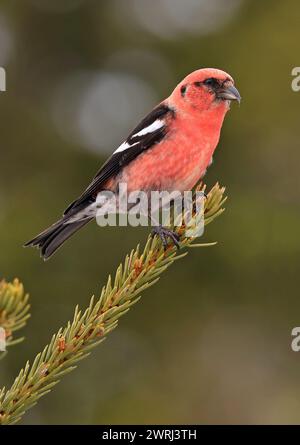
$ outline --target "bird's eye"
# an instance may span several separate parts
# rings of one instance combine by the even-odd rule
[[[187,87],[185,86],[187,85],[183,85],[180,90],[182,98],[184,95],[185,95]]]
[[[219,85],[219,81],[218,83],[217,79],[213,78],[209,78],[205,80],[204,81],[203,83],[208,86],[213,87],[215,87]]]

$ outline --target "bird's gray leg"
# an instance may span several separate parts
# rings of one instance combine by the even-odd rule
[[[170,238],[178,250],[180,247],[179,240],[180,242],[180,237],[176,232],[172,230],[162,226],[153,215],[152,213],[150,204],[149,203],[148,212],[148,216],[150,224],[153,228],[150,235],[154,237],[156,234],[161,240],[163,244],[165,251],[168,245],[168,238]]]
[[[176,232],[166,228],[161,225],[160,225],[153,227],[151,234],[153,236],[158,235],[162,241],[165,250],[167,247],[167,238],[170,238],[178,249],[180,248],[180,237]]]

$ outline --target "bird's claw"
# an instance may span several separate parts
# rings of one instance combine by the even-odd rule
[[[150,234],[153,236],[157,235],[161,240],[163,244],[165,251],[168,245],[167,238],[170,238],[178,250],[180,247],[179,240],[180,242],[180,236],[175,232],[162,226],[155,226]]]

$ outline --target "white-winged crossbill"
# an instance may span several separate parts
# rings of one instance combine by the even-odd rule
[[[106,189],[117,195],[120,183],[125,183],[129,193],[133,191],[170,191],[177,190],[183,192],[191,189],[204,175],[211,162],[214,151],[218,143],[223,120],[232,100],[240,101],[240,95],[231,76],[225,72],[217,69],[206,68],[192,72],[178,84],[170,96],[153,109],[137,126],[102,166],[82,195],[67,208],[61,219],[25,245],[40,247],[42,258],[47,259],[75,232],[96,216],[97,210],[97,195]],[[176,244],[175,233],[164,228],[160,228],[156,231],[165,240],[169,235]]]

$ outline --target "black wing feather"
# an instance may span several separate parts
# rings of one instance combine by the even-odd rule
[[[93,202],[97,193],[99,192],[106,181],[120,172],[123,167],[131,162],[146,150],[152,147],[160,141],[162,140],[166,133],[166,126],[163,126],[152,132],[141,136],[134,136],[144,128],[148,127],[157,120],[167,116],[168,114],[174,117],[174,111],[164,104],[161,104],[150,112],[134,129],[130,134],[125,142],[130,145],[135,144],[127,150],[114,153],[102,166],[95,176],[93,180],[84,193],[65,210],[64,215],[70,216],[72,213],[77,211],[79,205],[88,201]]]

